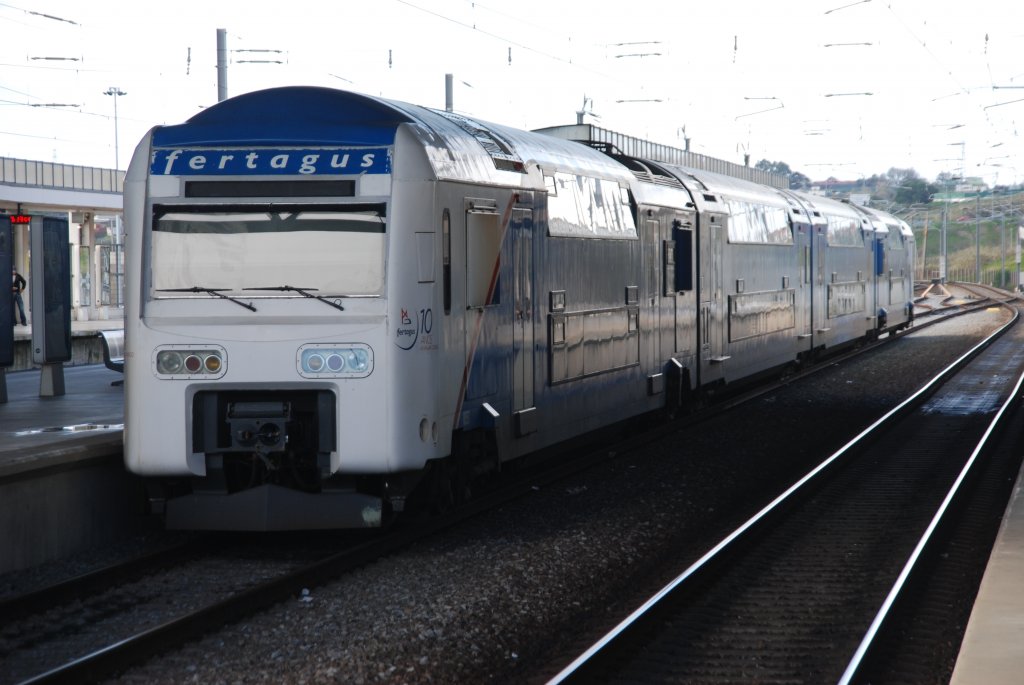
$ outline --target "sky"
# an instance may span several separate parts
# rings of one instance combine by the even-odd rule
[[[586,123],[679,148],[689,137],[692,151],[735,162],[779,161],[813,179],[853,180],[908,167],[930,181],[940,173],[981,177],[988,185],[1024,182],[1024,146],[1018,128],[1024,124],[1024,31],[1015,0],[715,0],[632,0],[622,5],[576,0],[289,0],[179,0],[157,3],[134,0],[0,0],[0,156],[125,169],[139,140],[152,126],[179,123],[218,101],[216,30],[227,31],[229,96],[280,85],[323,85],[442,109],[445,105],[445,74],[453,74],[455,111],[480,120],[529,129],[575,123],[580,110]]]

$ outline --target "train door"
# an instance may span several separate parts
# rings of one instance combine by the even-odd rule
[[[641,329],[651,333],[641,337],[641,358],[649,361],[652,366],[651,372],[671,355],[671,341],[672,331],[667,319],[668,313],[662,310],[667,307],[663,282],[666,261],[665,244],[665,232],[662,227],[662,218],[659,214],[653,218],[649,216],[648,210],[642,210],[637,214],[643,221],[639,223],[643,248],[644,292],[642,296],[651,306],[646,315],[648,319],[640,321]]]
[[[657,278],[661,285],[659,298],[662,303],[659,308],[660,332],[659,339],[660,355],[656,358],[664,360],[682,355],[693,355],[694,349],[692,314],[693,268],[693,225],[694,219],[692,214],[665,214],[657,221],[650,221],[660,239],[661,251],[661,271]]]
[[[665,213],[659,215],[657,220],[647,220],[648,238],[656,248],[647,274],[652,285],[649,290],[652,304],[657,303],[652,312],[655,322],[654,335],[649,336],[654,354],[651,358],[659,367],[658,373],[666,373],[667,402],[672,406],[681,402],[684,394],[691,390],[697,378],[695,363],[697,352],[697,327],[695,322],[696,296],[694,281],[695,262],[694,213]]]
[[[812,349],[826,345],[826,335],[829,331],[828,312],[827,285],[825,281],[826,258],[828,253],[827,236],[827,224],[815,222],[812,226],[812,277],[813,327]]]
[[[874,263],[875,307],[875,313],[880,316],[882,309],[890,310],[891,285],[890,281],[891,273],[888,264],[888,247],[887,242],[889,237],[888,229],[877,227],[874,236]],[[877,325],[881,326],[885,322],[879,321]]]
[[[673,356],[684,355],[693,355],[695,347],[693,317],[693,277],[694,269],[693,258],[694,250],[693,237],[694,217],[692,213],[673,216],[668,224],[673,252],[673,269],[671,274],[666,273],[667,282],[674,291],[674,314],[673,327],[674,337]]]
[[[462,410],[470,410],[463,418],[465,428],[476,428],[484,417],[477,409],[489,405],[493,411],[504,413],[505,407],[498,407],[500,394],[507,387],[508,351],[508,337],[501,335],[501,327],[497,322],[506,320],[509,296],[503,297],[502,289],[508,278],[501,278],[501,250],[503,239],[503,229],[496,200],[475,198],[466,200],[466,321],[465,330],[468,367],[464,375],[466,404]]]
[[[513,264],[512,274],[513,306],[513,408],[517,435],[521,436],[534,432],[536,428],[534,392],[534,308],[533,285],[533,217],[531,209],[516,207],[513,212],[509,229]]]
[[[701,366],[701,385],[725,378],[722,364],[729,358],[724,353],[724,328],[725,314],[723,301],[723,254],[727,219],[724,215],[712,214],[701,232],[702,240],[700,262],[701,297],[699,326]]]
[[[797,338],[800,342],[798,348],[801,353],[810,350],[812,337],[814,293],[813,284],[813,225],[801,222],[794,221],[794,233],[797,250],[797,256],[798,266],[796,287],[797,293],[797,313],[796,328]]]

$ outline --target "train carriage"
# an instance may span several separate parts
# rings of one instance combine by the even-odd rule
[[[815,291],[814,330],[816,347],[834,348],[873,334],[878,326],[874,298],[874,257],[875,232],[872,222],[853,206],[836,200],[801,193],[796,195],[798,201],[803,204],[814,226],[814,246],[812,250],[812,277]]]
[[[801,228],[791,215],[791,205],[778,189],[708,171],[692,170],[669,166],[670,171],[690,187],[690,193],[699,210],[700,263],[702,350],[700,381],[702,385],[719,382],[731,383],[792,362],[812,350],[812,341],[804,333],[809,325],[811,308],[809,289],[801,278],[802,239]]]
[[[874,226],[875,236],[874,273],[875,301],[877,320],[877,329],[879,333],[903,329],[913,321],[913,283],[915,244],[912,230],[907,223],[881,210],[857,206],[857,210],[868,216]]]

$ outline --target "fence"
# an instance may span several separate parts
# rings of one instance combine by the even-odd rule
[[[1017,290],[1020,285],[1020,273],[1016,271],[1016,264],[1010,264],[1007,269],[983,269],[980,281],[976,277],[976,271],[972,268],[953,268],[947,270],[946,281],[956,281],[966,283],[979,283],[1009,290]],[[924,281],[934,281],[940,278],[939,270],[930,269],[923,272],[919,270],[917,278]]]
[[[123,191],[124,172],[111,169],[91,167],[5,157],[0,157],[0,183],[15,185],[34,186],[61,189],[100,192],[119,193]]]

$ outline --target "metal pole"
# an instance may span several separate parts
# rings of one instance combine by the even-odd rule
[[[118,120],[118,95],[121,94],[119,90],[114,93],[114,112],[115,134],[115,171],[119,171],[119,143]]]
[[[929,228],[930,215],[926,210],[925,214],[925,218],[923,236],[923,240],[921,264],[922,266],[921,271],[922,279],[927,279],[927,239]]]
[[[110,86],[103,94],[114,96],[114,112],[115,134],[115,172],[119,171],[119,152],[118,129],[118,97],[128,94],[126,92],[122,91],[116,86]]]
[[[1006,257],[1005,234],[1005,227],[1006,219],[1004,214],[1001,225],[1001,260],[1000,283],[1000,288],[1006,289]]]
[[[976,252],[975,275],[975,282],[981,284],[980,259],[980,190],[976,190]]]
[[[941,245],[940,266],[940,272],[939,276],[942,283],[946,283],[947,271],[947,245],[946,241],[947,227],[947,219],[949,202],[948,197],[944,201],[942,217]]]
[[[226,29],[217,29],[217,66],[218,88],[218,102],[225,100],[228,96],[227,57],[226,34]]]

